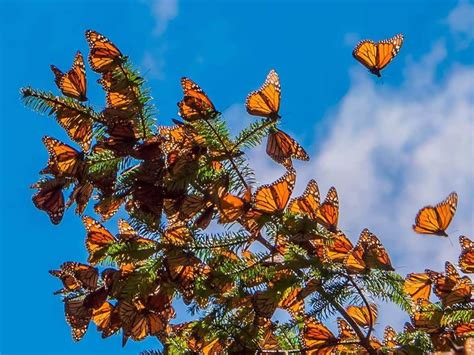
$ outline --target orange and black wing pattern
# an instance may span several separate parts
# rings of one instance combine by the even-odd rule
[[[214,117],[217,113],[217,112],[213,104],[209,98],[199,86],[189,78],[183,77],[181,80],[181,85],[183,90],[184,96],[183,100],[178,103],[179,111],[179,115],[185,120],[191,122],[201,119],[208,119]]]
[[[101,73],[109,72],[113,70],[124,61],[122,53],[120,51],[109,39],[97,32],[92,30],[86,30],[86,37],[90,50],[88,60],[92,70]]]
[[[251,192],[248,188],[242,196],[236,196],[230,193],[226,192],[219,196],[217,205],[219,212],[219,223],[230,223],[235,221],[248,211],[250,207],[251,197]]]
[[[310,180],[307,185],[305,190],[301,196],[294,198],[289,202],[288,209],[289,212],[302,215],[307,217],[316,222],[317,212],[319,208],[320,204],[320,195],[318,186],[315,180]]]
[[[66,73],[64,73],[55,66],[51,64],[51,69],[55,76],[55,82],[58,87],[64,95],[81,101],[87,101],[86,91],[87,89],[86,82],[86,78],[85,67],[83,57],[79,50],[76,54],[71,70]]]
[[[474,273],[474,242],[465,236],[459,236],[459,242],[461,246],[461,253],[458,261],[460,269],[465,273]]]
[[[117,241],[115,237],[103,226],[98,222],[90,217],[84,216],[82,220],[87,232],[86,241],[86,247],[89,253],[88,261],[91,265],[95,265],[101,261],[105,258],[109,247]]]
[[[309,156],[300,144],[290,136],[286,133],[278,129],[273,129],[268,136],[267,141],[266,151],[269,156],[278,163],[284,165],[288,169],[292,168],[292,163],[291,158],[307,161],[309,160]]]
[[[83,154],[70,146],[54,138],[47,136],[43,137],[43,142],[47,149],[50,156],[48,164],[48,171],[57,176],[78,177],[82,172],[83,166],[84,168]]]
[[[293,170],[289,170],[286,174],[276,181],[270,184],[264,185],[257,189],[253,197],[254,209],[260,212],[270,214],[283,211],[285,208],[291,196],[295,184],[296,176],[296,172]]]
[[[66,184],[65,180],[59,178],[55,178],[50,180],[40,181],[31,187],[39,190],[32,198],[35,207],[46,212],[48,215],[52,223],[56,225],[60,223],[63,217],[65,209],[65,202],[63,193],[63,189]]]
[[[415,220],[415,224],[413,225],[413,229],[416,233],[443,236],[447,237],[446,229],[448,228],[453,218],[456,211],[458,199],[456,192],[452,192],[446,199],[434,206],[424,206],[418,213]]]
[[[376,43],[371,40],[364,40],[358,43],[352,53],[354,58],[370,70],[370,72],[379,77],[381,77],[380,71],[388,65],[398,53],[403,43],[404,38],[402,34],[398,34],[391,38]]]
[[[353,320],[360,326],[366,328],[370,328],[374,326],[377,318],[378,313],[377,306],[373,303],[369,305],[371,307],[361,306],[349,306],[346,311],[348,315],[350,315]]]
[[[317,320],[313,318],[309,318],[305,320],[302,336],[302,342],[305,350],[305,354],[330,354],[334,352],[338,343],[338,340],[328,328],[323,324]]]
[[[448,260],[445,264],[445,273],[440,273],[429,270],[426,270],[427,274],[429,275],[433,284],[433,291],[437,297],[441,300],[444,306],[448,307],[454,304],[466,302],[471,299],[472,291],[473,287],[471,279],[467,276],[461,277],[453,265]]]
[[[431,286],[432,282],[429,273],[411,273],[406,276],[403,288],[404,292],[408,294],[415,303],[419,299],[429,299],[431,292]]]
[[[328,192],[324,202],[322,203],[317,211],[317,221],[330,231],[334,233],[337,232],[337,228],[339,215],[339,201],[337,192],[335,188],[331,187]]]
[[[275,70],[271,70],[267,76],[263,85],[257,90],[252,92],[247,96],[246,105],[247,112],[252,115],[261,116],[275,120],[280,118],[279,114],[281,90],[279,77]]]

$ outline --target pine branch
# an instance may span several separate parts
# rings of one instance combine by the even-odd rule
[[[249,148],[253,148],[259,144],[260,144],[263,138],[268,135],[268,132],[271,127],[275,125],[275,121],[271,119],[263,119],[251,123],[250,126],[244,129],[239,133],[235,139],[235,143],[230,152],[234,152],[238,150],[242,147]]]

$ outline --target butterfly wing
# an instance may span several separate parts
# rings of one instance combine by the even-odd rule
[[[288,209],[291,213],[300,214],[308,217],[313,220],[316,220],[317,215],[317,211],[320,205],[320,195],[318,186],[315,180],[310,180],[303,194],[299,197],[293,199],[289,202]]]
[[[464,273],[474,273],[474,243],[468,237],[464,236],[459,236],[459,242],[461,246],[461,253],[459,257],[459,261],[458,262],[461,269]]]
[[[376,66],[379,71],[386,67],[394,58],[400,50],[403,43],[404,38],[402,34],[398,34],[393,37],[389,39],[381,41],[377,43],[377,47]]]
[[[202,89],[194,82],[190,78],[183,77],[181,80],[181,85],[183,90],[184,96],[183,100],[178,103],[179,111],[179,115],[185,120],[191,122],[200,119],[207,119],[212,117],[216,112],[214,105]]]
[[[56,170],[60,176],[65,176],[76,177],[80,174],[83,167],[83,163],[82,154],[70,146],[56,139],[51,137],[45,136],[43,138],[43,142],[47,149],[50,156],[50,162],[54,165]]]
[[[317,213],[317,221],[321,224],[327,229],[332,232],[337,232],[337,228],[339,213],[339,202],[337,192],[335,188],[331,187],[329,190],[325,200],[321,205]]]
[[[349,306],[346,311],[353,319],[359,326],[366,328],[373,327],[376,321],[378,313],[377,307],[373,302],[369,308],[365,306]]]
[[[104,227],[101,224],[90,217],[84,216],[82,220],[87,232],[86,241],[86,247],[89,253],[88,261],[91,265],[95,265],[105,258],[107,252],[110,245],[114,244],[116,241],[115,237]]]
[[[457,193],[452,192],[446,199],[435,206],[427,206],[422,208],[418,213],[415,220],[415,224],[413,226],[414,231],[421,234],[430,234],[442,236],[447,236],[446,231],[453,218],[456,211],[458,198]]]
[[[63,179],[59,179],[55,178],[47,181],[38,183],[32,186],[34,188],[38,188],[39,190],[32,198],[35,207],[46,212],[50,219],[53,224],[59,224],[62,220],[65,208],[65,204],[64,197],[62,189],[64,188],[66,183]]]
[[[378,238],[372,233],[367,229],[363,229],[360,239],[363,245],[364,249],[364,254],[363,258],[368,268],[380,269],[390,271],[394,270],[391,264],[390,257]]]
[[[374,42],[370,40],[363,40],[357,44],[352,53],[353,57],[371,71],[377,67],[377,48]]]
[[[76,54],[71,70],[66,73],[62,73],[59,69],[52,65],[51,68],[55,76],[55,81],[58,87],[65,96],[71,97],[76,99],[80,101],[87,101],[86,92],[86,78],[85,67],[82,55],[79,50]]]
[[[267,117],[273,119],[279,119],[279,114],[281,90],[279,77],[275,70],[271,70],[267,76],[265,81],[261,88],[252,92],[247,96],[246,105],[247,112],[252,115]]]
[[[303,330],[302,335],[302,341],[304,346],[306,350],[314,350],[324,348],[327,350],[326,348],[332,345],[337,344],[337,339],[332,333],[329,329],[320,322],[313,318],[310,318],[305,321]]]
[[[90,48],[90,53],[88,59],[90,65],[93,70],[99,73],[102,73],[112,71],[116,66],[121,64],[123,60],[123,56],[119,49],[107,38],[96,31],[88,30],[86,33],[86,38]]]
[[[307,161],[309,157],[305,150],[301,146],[300,144],[287,134],[280,130],[276,129],[272,130],[268,136],[266,151],[269,156],[278,163],[282,164],[289,169],[292,165],[291,158]]]
[[[295,184],[296,176],[296,172],[293,170],[289,170],[286,174],[276,181],[271,184],[261,186],[256,191],[253,197],[254,207],[257,210],[261,212],[270,214],[283,211],[291,196]]]
[[[405,280],[403,288],[404,292],[408,294],[415,303],[419,299],[429,299],[431,292],[431,285],[432,283],[429,274],[425,273],[410,273]]]
[[[349,253],[353,249],[353,245],[350,241],[342,231],[338,231],[333,238],[329,239],[325,244],[326,250],[326,255],[331,261],[336,262],[343,262]]]

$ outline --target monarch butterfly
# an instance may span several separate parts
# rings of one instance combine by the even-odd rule
[[[403,288],[404,292],[408,294],[415,303],[419,299],[429,299],[431,292],[431,286],[432,282],[430,276],[426,273],[411,273],[406,276]]]
[[[134,158],[147,161],[155,161],[163,159],[162,151],[161,147],[163,140],[160,136],[152,136],[152,137],[145,139],[141,144],[134,148],[131,154]]]
[[[459,236],[459,242],[461,246],[461,253],[459,257],[459,261],[458,262],[461,270],[465,273],[474,273],[474,243],[468,237],[464,236]]]
[[[247,112],[252,115],[265,117],[275,121],[280,118],[279,114],[281,90],[279,77],[275,70],[272,69],[267,76],[263,85],[257,90],[252,92],[247,96],[246,105]]]
[[[183,100],[178,103],[179,111],[179,115],[185,120],[191,122],[201,119],[208,119],[213,117],[218,113],[215,109],[214,105],[202,89],[194,82],[190,78],[183,77],[181,80],[181,84],[184,94]]]
[[[90,217],[84,216],[82,220],[87,232],[86,241],[86,247],[89,253],[88,262],[92,265],[96,265],[105,258],[109,247],[118,240],[104,227],[101,224]]]
[[[384,347],[391,349],[396,348],[400,345],[397,340],[397,334],[395,330],[390,326],[386,326],[384,330],[383,343]]]
[[[194,283],[198,275],[201,268],[201,262],[194,254],[177,249],[171,249],[166,256],[164,262],[168,275],[172,281],[176,283],[181,291],[185,303],[189,304],[192,300],[194,296]]]
[[[317,286],[320,284],[320,280],[314,279],[308,280],[303,288],[289,288],[289,292],[287,292],[287,295],[282,298],[278,304],[278,308],[279,307],[286,310],[290,314],[292,318],[296,320],[304,315],[305,307],[304,299],[317,290]]]
[[[425,234],[430,234],[447,237],[446,231],[456,211],[458,199],[456,192],[452,192],[446,199],[434,206],[424,206],[418,213],[413,228],[416,233]]]
[[[102,332],[102,338],[106,338],[117,332],[121,327],[122,324],[120,318],[119,314],[118,309],[108,302],[104,302],[101,307],[97,308],[92,311],[92,321],[96,324],[98,331]]]
[[[378,77],[381,77],[380,71],[385,68],[398,53],[400,51],[404,38],[402,34],[398,34],[391,38],[380,41],[377,44],[370,40],[364,40],[358,43],[352,53],[353,57],[369,69],[369,71]]]
[[[332,233],[337,232],[337,228],[339,213],[339,203],[337,191],[334,187],[331,187],[328,192],[324,202],[322,203],[317,211],[317,215],[316,220]]]
[[[78,341],[82,339],[86,332],[88,328],[92,315],[92,309],[85,307],[83,303],[83,299],[65,299],[65,314],[67,323],[71,326],[72,337],[74,341]]]
[[[218,199],[217,204],[219,211],[219,223],[228,223],[236,221],[240,217],[247,212],[250,207],[251,199],[252,197],[250,188],[246,190],[242,197],[236,196],[231,194],[227,192],[223,193]]]
[[[98,203],[94,205],[94,211],[101,216],[101,221],[105,221],[109,219],[117,212],[120,207],[125,201],[124,197],[109,196],[101,199]]]
[[[317,320],[313,318],[309,318],[305,320],[302,336],[302,342],[305,350],[320,350],[313,354],[330,354],[335,351],[336,347],[338,343],[338,340],[327,327]]]
[[[66,293],[79,290],[83,288],[87,290],[94,290],[98,288],[97,282],[98,280],[98,270],[92,266],[76,262],[65,262],[60,266],[60,270],[50,270],[49,273],[54,276],[59,278],[62,281],[64,288],[55,292],[55,294],[62,293]]]
[[[377,318],[378,312],[376,304],[372,303],[368,305],[371,307],[362,306],[358,307],[359,306],[349,306],[346,310],[348,315],[350,315],[353,320],[360,326],[366,328],[373,328]]]
[[[130,84],[126,79],[121,71],[111,71],[102,73],[102,77],[96,81],[98,82],[106,92],[111,91],[116,92],[121,91],[127,88]]]
[[[264,291],[258,291],[253,295],[252,302],[255,312],[256,316],[268,319],[272,317],[277,307],[279,299],[276,293],[273,289],[268,289]]]
[[[78,151],[70,146],[54,138],[47,136],[43,136],[43,142],[47,149],[50,156],[48,164],[52,172],[57,173],[57,176],[78,177],[81,173],[84,166],[83,153]]]
[[[147,245],[149,246],[155,243],[153,240],[143,237],[139,236],[137,232],[128,222],[123,219],[119,219],[118,224],[118,230],[119,232],[117,236],[121,241],[125,242],[134,243],[142,245]]]
[[[267,154],[274,160],[278,163],[283,165],[288,169],[292,168],[292,163],[291,158],[293,158],[306,161],[309,160],[309,156],[299,143],[294,140],[294,139],[284,132],[278,129],[273,129],[268,136],[266,150]]]
[[[332,235],[333,236],[324,241],[324,252],[326,257],[330,259],[331,262],[343,262],[347,256],[349,252],[353,249],[353,245],[350,241],[342,231],[338,231],[338,232]]]
[[[338,330],[338,338],[342,341],[346,341],[351,340],[358,339],[357,335],[353,329],[345,320],[341,318],[337,318]]]
[[[461,278],[459,274],[451,263],[447,261],[445,264],[445,275],[430,270],[426,270],[433,284],[433,290],[435,294],[442,302],[445,307],[448,307],[454,304],[470,301],[472,290],[472,283],[469,277],[466,276]]]
[[[429,301],[425,299],[418,299],[415,305],[413,305],[411,319],[414,326],[420,330],[423,330],[429,333],[440,333],[442,330],[440,323],[443,312],[442,310],[434,305]]]
[[[138,141],[138,135],[133,121],[120,119],[113,122],[107,125],[106,133],[108,134],[108,137],[102,139],[96,146],[97,147],[103,148],[111,150],[119,156],[127,156],[132,152],[133,148]]]
[[[80,51],[77,51],[71,70],[66,73],[64,73],[55,66],[51,64],[51,69],[55,76],[55,82],[58,87],[65,96],[71,97],[76,99],[80,101],[87,101],[86,92],[86,78],[85,67],[82,55]]]
[[[474,320],[471,319],[471,321],[467,323],[463,323],[459,324],[454,327],[454,331],[457,337],[462,337],[460,338],[469,337],[474,337]],[[466,354],[470,353],[472,352],[466,352]]]
[[[56,178],[52,179],[40,181],[31,187],[39,190],[32,198],[35,207],[46,212],[50,219],[51,223],[56,225],[60,223],[63,217],[65,206],[64,198],[62,189],[66,186],[67,182],[62,178]]]
[[[95,31],[91,30],[87,30],[85,34],[90,49],[90,53],[88,59],[90,65],[93,70],[99,73],[109,72],[113,70],[124,61],[124,57],[120,51],[109,39]]]
[[[296,172],[293,170],[288,170],[287,173],[273,183],[261,186],[257,189],[253,197],[254,208],[259,212],[271,214],[283,211],[289,200],[295,184],[296,176]]]
[[[140,95],[137,88],[133,86],[131,86],[119,91],[107,91],[106,98],[106,104],[109,111],[105,111],[112,117],[110,109],[115,110],[114,112],[120,110],[124,111],[128,113],[135,113],[139,111],[142,105],[138,99]]]
[[[349,273],[363,273],[373,268],[390,271],[394,271],[389,256],[385,249],[377,237],[367,229],[364,229],[361,233],[358,243],[346,257],[344,261],[344,265]]]
[[[84,211],[91,197],[94,187],[91,183],[87,181],[82,181],[84,182],[77,183],[72,191],[68,201],[65,207],[69,207],[72,203],[76,202],[76,211],[75,209],[76,214],[81,215]]]
[[[280,349],[279,342],[278,344],[278,339],[274,333],[274,324],[270,322],[270,325],[265,327],[261,341],[259,343],[259,349],[262,350],[276,350]]]
[[[306,216],[312,220],[316,221],[317,215],[317,210],[319,209],[320,201],[320,195],[318,186],[315,180],[310,180],[304,192],[300,197],[294,198],[289,202],[288,209],[289,212]]]

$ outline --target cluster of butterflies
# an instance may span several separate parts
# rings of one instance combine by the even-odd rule
[[[141,340],[148,336],[155,336],[165,343],[170,338],[183,340],[191,350],[211,354],[227,349],[239,352],[247,350],[241,345],[258,338],[257,350],[278,350],[276,325],[271,319],[278,308],[286,310],[295,322],[302,324],[300,335],[302,347],[309,353],[332,353],[340,351],[362,351],[361,340],[353,327],[372,330],[378,316],[375,304],[347,307],[345,312],[354,324],[338,318],[339,335],[335,336],[325,325],[305,313],[305,300],[312,294],[321,290],[322,280],[313,277],[300,286],[290,269],[272,269],[272,277],[243,275],[239,282],[223,271],[223,265],[234,264],[250,270],[262,266],[262,260],[249,249],[254,240],[263,240],[268,222],[278,225],[270,257],[271,261],[287,258],[299,247],[312,263],[348,276],[363,277],[373,270],[394,271],[390,258],[378,237],[364,228],[355,246],[339,228],[339,201],[336,189],[332,186],[322,202],[317,182],[311,179],[302,195],[291,198],[297,177],[291,159],[309,160],[308,154],[291,136],[279,129],[281,88],[278,74],[271,69],[262,86],[248,95],[245,105],[248,113],[263,118],[263,125],[268,127],[266,152],[272,159],[286,168],[286,174],[272,183],[253,188],[244,181],[240,190],[233,185],[228,169],[243,153],[233,147],[233,142],[216,143],[205,134],[221,116],[202,89],[189,78],[182,78],[183,99],[178,104],[178,113],[183,121],[173,120],[174,126],[159,126],[155,133],[148,121],[148,100],[142,89],[143,79],[130,69],[127,59],[109,39],[94,31],[87,31],[86,36],[90,49],[88,59],[91,69],[102,76],[98,81],[106,93],[105,109],[98,114],[88,105],[85,65],[81,52],[77,52],[72,68],[65,74],[52,65],[56,83],[64,97],[41,95],[30,89],[25,89],[23,95],[41,98],[71,139],[81,147],[81,151],[52,137],[42,138],[50,156],[47,165],[40,173],[46,176],[33,186],[39,190],[32,198],[36,207],[47,212],[53,224],[59,224],[66,208],[76,202],[78,215],[83,213],[94,191],[98,192],[94,209],[103,221],[108,220],[123,206],[132,218],[144,222],[155,231],[154,238],[143,237],[123,219],[119,221],[118,234],[114,235],[92,217],[82,217],[87,233],[85,245],[89,255],[87,264],[68,262],[50,273],[62,280],[66,317],[75,340],[81,340],[92,320],[105,338],[122,330],[124,345],[127,339]],[[201,329],[199,322],[169,324],[175,315],[172,302],[178,293],[187,305],[194,302],[203,309],[213,301],[240,315],[240,333],[226,339],[213,337]],[[446,276],[430,271],[415,277],[414,286],[407,277],[406,292],[410,295],[423,294],[415,303],[428,302],[430,285],[445,307],[469,301],[472,285],[450,268]],[[211,257],[201,257],[193,249],[196,232],[207,228],[213,219],[223,224],[238,223],[246,232],[245,245],[238,253],[224,247],[212,250]],[[423,208],[417,216],[414,230],[419,233],[445,235],[456,209],[457,196],[454,192],[440,204]],[[397,35],[391,39],[377,43],[362,41],[354,51],[354,56],[378,76],[398,52],[404,37]],[[382,343],[372,336],[368,341],[373,349],[400,347],[395,331],[387,326]],[[459,263],[463,271],[472,272],[473,246],[468,237],[462,237],[462,252]],[[108,268],[99,273],[98,264],[114,261],[117,268]],[[459,338],[471,333],[456,328],[448,330]],[[66,203],[63,192],[71,186],[72,191]],[[413,327],[417,329],[421,326],[414,311]],[[160,225],[163,213],[166,220],[166,228]],[[134,162],[125,168],[122,163],[126,160]],[[116,162],[99,168],[106,161]]]

